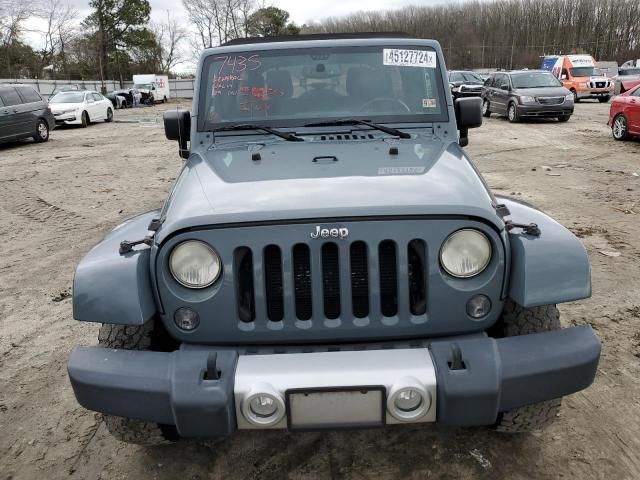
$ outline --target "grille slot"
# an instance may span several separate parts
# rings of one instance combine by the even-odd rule
[[[253,258],[251,250],[246,247],[240,247],[235,250],[234,255],[234,273],[236,280],[236,290],[238,314],[240,321],[245,322],[251,322],[255,320],[255,298],[253,274]]]
[[[293,258],[293,273],[294,293],[296,317],[301,320],[309,320],[312,316],[312,299],[311,276],[311,261],[309,247],[304,244],[296,244],[293,248],[292,252]]]
[[[409,242],[408,247],[408,284],[409,292],[410,310],[413,315],[424,315],[426,312],[426,246],[424,241],[419,239],[414,239]]]
[[[339,252],[336,243],[325,243],[322,247],[321,253],[322,257],[323,300],[325,317],[329,319],[337,319],[340,315],[340,282],[339,259]]]
[[[272,321],[281,321],[284,316],[283,281],[282,266],[282,256],[280,248],[275,245],[269,245],[264,250],[264,269],[265,289],[268,319]]]
[[[380,305],[383,316],[390,317],[396,315],[398,311],[397,259],[396,244],[390,240],[385,240],[379,244],[378,250],[380,274]]]
[[[369,285],[367,247],[363,241],[358,241],[351,244],[350,249],[351,284],[352,304],[353,315],[358,318],[365,318],[369,313]]]

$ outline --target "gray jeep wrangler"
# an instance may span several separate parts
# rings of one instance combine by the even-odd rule
[[[165,112],[165,136],[178,142],[185,165],[162,209],[144,213],[119,225],[85,256],[75,271],[72,312],[77,320],[101,323],[98,346],[78,346],[69,357],[68,372],[77,399],[83,407],[102,413],[110,433],[129,443],[156,444],[184,438],[227,437],[237,429],[280,429],[299,430],[439,422],[446,425],[489,426],[509,432],[537,429],[557,416],[562,397],[592,384],[600,355],[600,343],[588,325],[562,329],[556,304],[590,297],[590,268],[585,248],[568,230],[534,207],[508,198],[494,196],[465,151],[469,128],[482,125],[479,98],[451,99],[442,50],[436,41],[380,35],[237,41],[204,51],[200,59],[192,110]]]

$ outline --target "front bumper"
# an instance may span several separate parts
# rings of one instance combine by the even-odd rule
[[[522,104],[518,105],[518,112],[521,117],[532,118],[555,118],[562,116],[572,115],[574,111],[574,105],[573,101],[565,101],[561,104],[557,105],[544,105],[536,103],[534,104]]]
[[[86,408],[108,414],[175,426],[182,437],[217,437],[230,435],[238,428],[326,428],[380,425],[395,423],[437,422],[452,425],[489,425],[495,422],[499,413],[522,406],[571,394],[589,386],[594,379],[600,354],[600,343],[589,326],[581,326],[550,332],[498,339],[482,336],[439,339],[424,347],[390,349],[382,348],[345,347],[339,351],[243,355],[232,349],[191,348],[168,353],[103,349],[98,347],[78,347],[72,352],[68,367],[69,377],[79,403]],[[257,392],[266,392],[282,399],[282,416],[276,424],[257,425],[246,417],[246,399]],[[389,399],[407,385],[422,392],[428,404],[421,417],[406,420],[393,414]],[[363,411],[359,411],[351,396],[327,396],[325,403],[318,400],[323,393],[336,391],[341,395],[353,391],[363,396]],[[377,406],[383,408],[377,423],[371,423],[366,410]],[[210,376],[213,350],[217,355],[216,375]],[[290,401],[295,393],[302,401],[295,407]],[[380,391],[381,401],[370,397]],[[308,402],[304,397],[307,391],[312,392]]]
[[[592,98],[609,97],[614,95],[614,87],[612,86],[607,88],[591,88],[587,89],[577,90],[577,95],[579,99],[588,98]]]

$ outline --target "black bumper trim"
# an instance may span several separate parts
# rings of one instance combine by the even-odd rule
[[[431,346],[431,351],[436,367],[438,398],[437,422],[454,425],[486,425],[494,423],[498,414],[515,408],[564,396],[584,389],[592,383],[596,373],[601,349],[600,342],[589,326],[579,326],[556,331],[497,339],[489,338],[435,342]],[[453,344],[459,348],[466,369],[450,370],[449,365]]]

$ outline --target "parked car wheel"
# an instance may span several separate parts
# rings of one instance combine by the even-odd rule
[[[574,103],[578,103],[580,102],[580,98],[579,98],[576,90],[572,89],[571,88],[571,92],[573,95],[574,99]]]
[[[89,124],[90,123],[90,119],[88,113],[85,111],[83,111],[81,117],[81,124],[82,128],[86,128]]]
[[[508,107],[507,115],[508,119],[511,123],[515,123],[520,121],[520,117],[515,103],[511,102]]]
[[[559,310],[555,305],[546,305],[537,307],[525,308],[508,299],[504,306],[503,313],[498,325],[498,334],[504,337],[517,336],[561,329]],[[561,404],[561,398],[559,398],[517,408],[509,411],[500,413],[494,428],[501,432],[512,433],[536,431],[550,424],[558,415]]]
[[[572,117],[569,115],[562,115],[564,116],[559,116],[558,119],[559,122],[566,122]]]
[[[117,439],[123,442],[148,446],[169,444],[177,441],[177,433],[166,427],[162,427],[158,424],[109,415],[101,415],[108,431]],[[154,350],[162,343],[155,329],[155,321],[151,320],[140,326],[131,326],[104,324],[100,328],[98,337],[99,345],[105,348],[133,350]]]
[[[49,137],[49,127],[47,122],[43,119],[39,119],[36,125],[36,132],[34,136],[34,140],[39,143],[48,141]]]
[[[482,115],[487,118],[489,118],[491,114],[489,102],[487,99],[483,100],[482,109]]]
[[[109,123],[113,121],[113,110],[110,108],[108,108],[106,117],[105,122]]]
[[[606,96],[604,97],[599,97],[598,99],[600,103],[606,103],[610,100],[610,96]]]
[[[614,118],[612,125],[612,134],[615,139],[620,141],[628,139],[628,122],[626,118],[623,114],[619,114]]]

